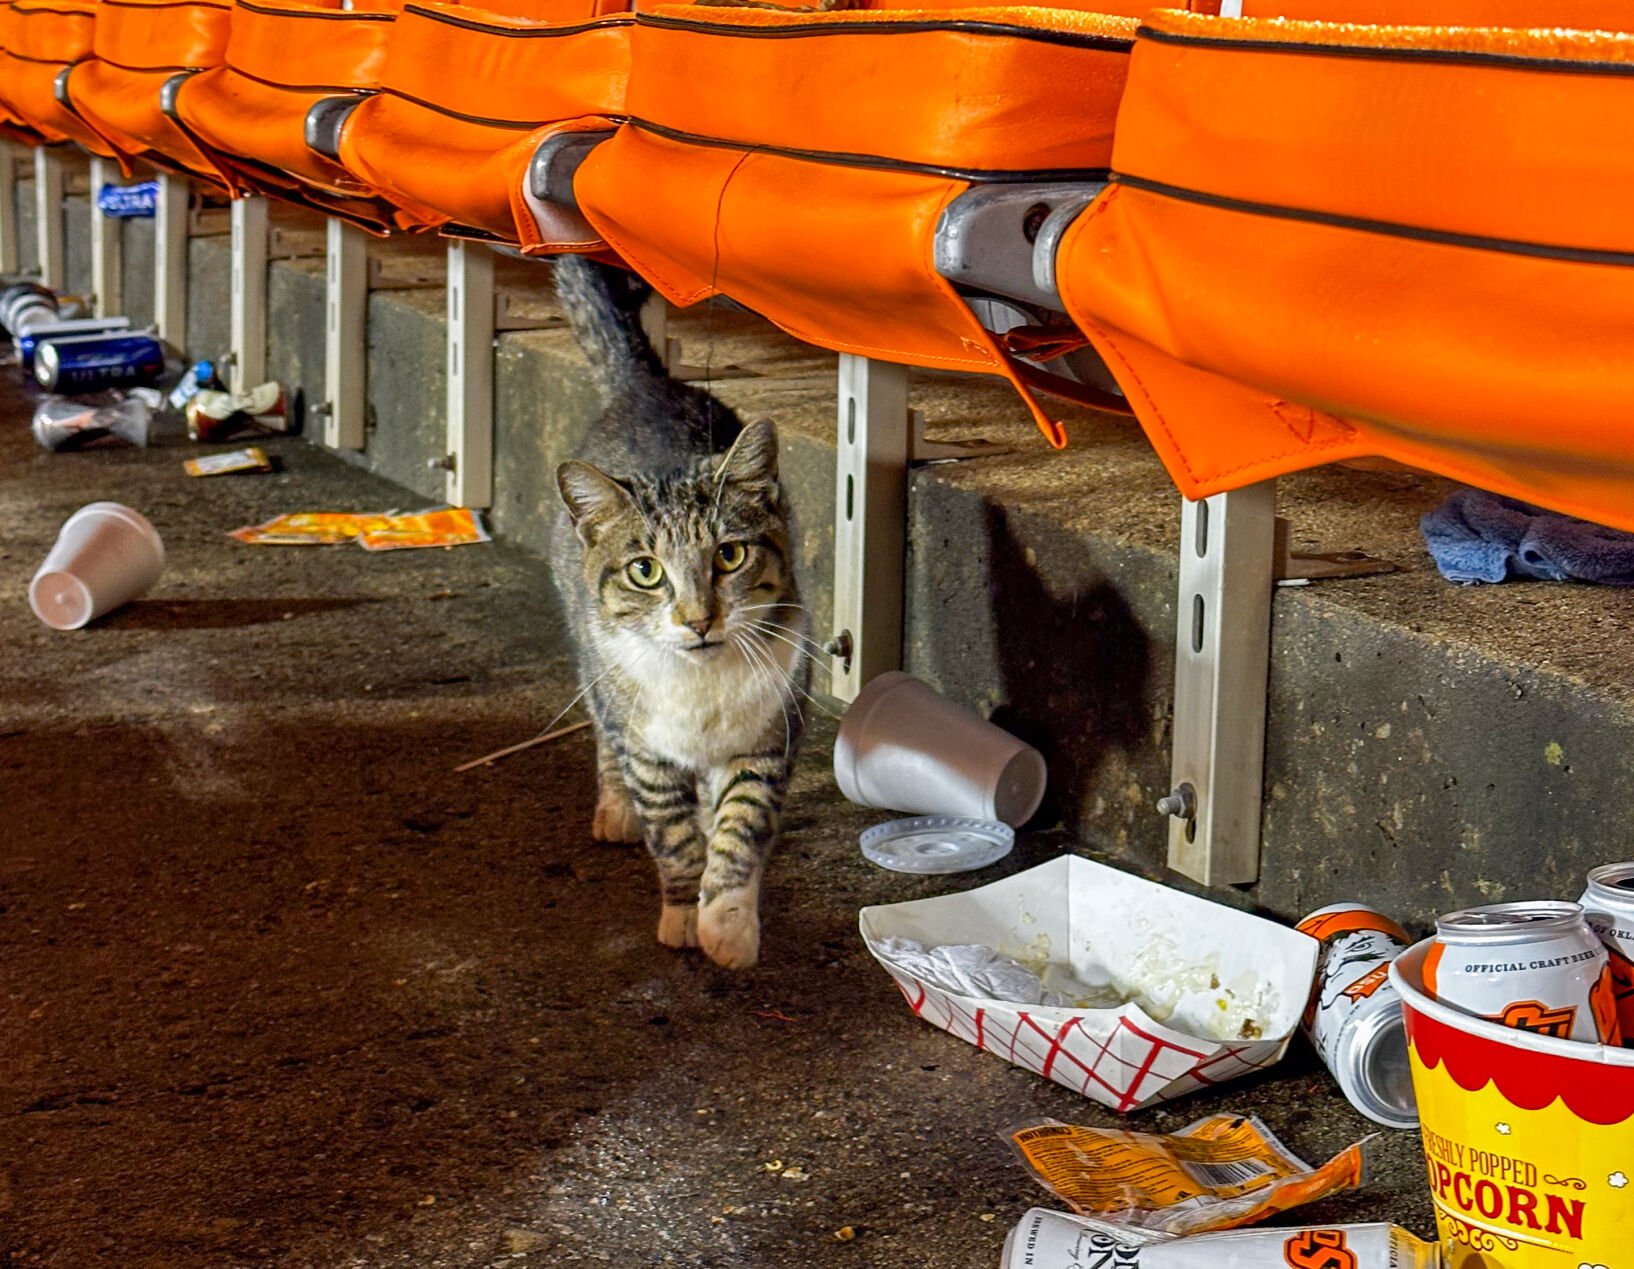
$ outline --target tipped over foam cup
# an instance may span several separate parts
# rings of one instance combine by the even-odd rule
[[[77,629],[147,591],[162,574],[166,558],[161,538],[147,519],[131,508],[112,502],[94,502],[79,509],[65,522],[52,549],[30,584],[29,599],[33,611],[47,625],[60,630]]]
[[[939,695],[933,688],[906,673],[888,672],[870,680],[845,712],[834,749],[834,770],[841,792],[852,802],[875,808],[1003,821],[1015,828],[1034,815],[1044,795],[1047,773],[1043,755],[1009,733]]]

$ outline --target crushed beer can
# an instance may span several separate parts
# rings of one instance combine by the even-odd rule
[[[1005,1240],[1000,1269],[1185,1269],[1442,1269],[1440,1246],[1421,1240],[1403,1228],[1383,1223],[1231,1231],[1144,1242],[1109,1229],[1107,1224],[1035,1207],[1027,1212]]]
[[[158,188],[156,179],[127,185],[104,183],[97,194],[97,208],[104,216],[117,219],[152,218],[156,215]]]
[[[284,389],[274,380],[235,394],[211,389],[200,389],[186,403],[184,410],[189,435],[194,441],[211,442],[225,440],[244,433],[292,433],[299,430]]]
[[[1321,943],[1315,987],[1303,1020],[1303,1030],[1351,1104],[1367,1117],[1388,1127],[1404,1129],[1418,1126],[1401,999],[1388,979],[1390,963],[1410,946],[1410,937],[1397,923],[1367,905],[1340,902],[1314,911],[1295,927]]]
[[[1585,891],[1579,902],[1585,911],[1585,919],[1606,948],[1620,1028],[1625,1046],[1634,1047],[1634,862],[1599,866],[1589,872]]]
[[[1422,970],[1426,991],[1439,1002],[1501,1025],[1563,1040],[1619,1045],[1621,1038],[1608,954],[1576,903],[1539,901],[1506,903],[1473,908],[1442,916]]]

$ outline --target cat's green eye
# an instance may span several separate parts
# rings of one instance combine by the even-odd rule
[[[719,545],[715,554],[715,567],[722,573],[734,572],[742,567],[748,558],[748,549],[742,542],[727,542]]]
[[[632,560],[626,567],[626,574],[632,584],[639,588],[649,590],[657,588],[663,582],[664,572],[662,565],[656,558],[648,556]]]

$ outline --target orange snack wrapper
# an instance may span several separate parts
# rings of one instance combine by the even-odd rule
[[[1221,1114],[1203,1118],[1174,1134],[1157,1135],[1044,1121],[1012,1130],[1007,1137],[1031,1176],[1081,1214],[1148,1231],[1177,1235],[1236,1228],[1363,1183],[1367,1172],[1367,1140],[1352,1145],[1316,1169],[1291,1153],[1258,1117]]]
[[[290,513],[262,524],[233,530],[229,536],[253,545],[328,545],[356,541],[369,551],[430,547],[452,547],[491,540],[476,512],[466,508],[451,508],[412,514]]]

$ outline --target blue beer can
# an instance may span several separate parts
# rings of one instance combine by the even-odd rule
[[[150,180],[128,185],[103,184],[97,195],[98,208],[103,215],[113,218],[153,218],[156,212],[158,182]]]
[[[91,392],[107,388],[151,383],[163,374],[165,363],[164,350],[159,340],[149,332],[116,332],[68,337],[42,343],[36,351],[34,373],[37,382],[47,390],[67,394]]]
[[[129,317],[75,319],[36,324],[17,336],[14,342],[25,375],[32,371],[37,350],[42,344],[74,336],[129,330],[130,324]]]

